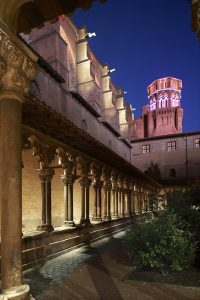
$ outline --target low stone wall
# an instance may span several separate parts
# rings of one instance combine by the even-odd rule
[[[122,230],[130,225],[134,220],[133,218],[124,218],[122,219],[104,222],[86,227],[79,227],[71,229],[61,228],[57,228],[54,232],[50,233],[44,232],[36,232],[31,235],[27,236],[23,236],[23,270],[26,270],[53,258],[78,247],[90,244],[93,241],[101,238],[107,235],[110,235],[114,232]]]

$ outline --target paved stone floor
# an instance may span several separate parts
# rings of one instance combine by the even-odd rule
[[[53,259],[35,268],[25,272],[25,280],[31,287],[32,295],[38,300],[76,300],[80,299],[95,300],[120,300],[124,299],[145,300],[200,300],[200,288],[187,287],[165,284],[153,283],[135,280],[128,280],[127,275],[133,268],[126,258],[120,256],[121,240],[126,232],[123,231],[93,243],[87,248],[80,248]]]

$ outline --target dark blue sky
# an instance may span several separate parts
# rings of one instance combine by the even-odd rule
[[[183,80],[182,101],[182,106],[184,110],[183,131],[189,131],[200,130],[200,43],[197,39],[196,34],[191,31],[190,1],[185,0],[109,0],[104,4],[95,3],[90,10],[86,11],[81,10],[77,10],[72,18],[78,27],[86,25],[89,32],[96,32],[97,36],[93,38],[89,39],[89,44],[92,49],[101,63],[108,63],[111,68],[116,68],[115,72],[111,73],[111,77],[116,87],[120,86],[127,92],[126,97],[126,103],[131,103],[136,109],[135,114],[136,118],[140,115],[141,107],[147,103],[147,95],[146,88],[150,83],[156,79],[167,76],[176,77]]]

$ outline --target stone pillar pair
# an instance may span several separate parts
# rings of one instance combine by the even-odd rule
[[[88,176],[89,176],[90,168],[90,162],[83,158],[84,157],[79,156],[76,160],[78,169],[80,170],[81,178],[79,181],[79,182],[81,186],[81,218],[80,223],[83,225],[88,225],[90,224],[89,207],[89,190],[91,183],[91,181]]]
[[[121,176],[119,176],[118,181],[118,214],[120,218],[124,218],[125,216],[124,206],[125,202],[125,195],[124,182],[124,178]]]
[[[112,187],[111,180],[111,170],[108,168],[104,167],[103,169],[103,173],[102,173],[104,181],[103,180],[104,197],[104,218],[103,216],[104,221],[109,221],[111,218],[110,203],[111,205],[111,191]]]
[[[42,224],[38,226],[38,230],[42,230],[50,232],[54,230],[52,225],[51,210],[51,181],[54,174],[55,174],[53,169],[41,169],[39,170],[38,171],[38,175],[40,179],[41,183],[41,187],[42,205]]]
[[[131,217],[131,195],[130,184],[130,180],[127,178],[125,178],[124,183],[125,199],[125,217]]]
[[[111,173],[112,192],[112,219],[117,219],[119,218],[118,211],[118,174],[113,171]]]
[[[63,226],[66,227],[73,227],[75,226],[73,218],[73,188],[74,180],[76,179],[75,172],[76,159],[75,158],[72,154],[64,150],[64,149],[60,147],[56,149],[57,156],[59,160],[59,164],[63,167],[64,173],[61,177],[62,180],[64,184],[64,222]]]
[[[38,58],[18,40],[17,37],[8,30],[4,23],[0,22],[0,190],[1,212],[1,283],[2,291],[0,295],[2,299],[29,299],[29,285],[23,285],[22,274],[22,193],[21,142],[22,104],[25,99],[24,95],[28,93],[30,80],[33,79],[36,73],[36,67],[35,62]]]
[[[61,176],[61,178],[64,184],[64,222],[63,226],[66,227],[74,227],[75,225],[73,219],[73,190],[74,178],[73,174],[65,174]]]

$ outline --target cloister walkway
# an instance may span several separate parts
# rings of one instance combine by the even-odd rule
[[[38,300],[79,300],[83,299],[94,300],[100,299],[105,300],[120,300],[124,299],[145,300],[195,300],[200,299],[200,288],[196,287],[187,287],[165,284],[147,282],[135,280],[128,280],[127,275],[133,269],[122,247],[122,242],[125,231],[121,231],[98,241],[94,242],[89,246],[80,248],[67,253],[25,272],[25,281],[30,285],[33,296]]]

